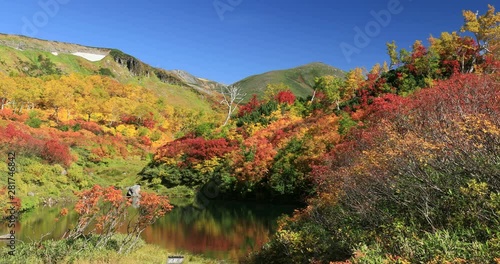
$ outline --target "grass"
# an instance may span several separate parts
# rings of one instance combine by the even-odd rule
[[[166,263],[168,256],[184,256],[184,263],[199,264],[204,264],[221,263],[218,261],[205,258],[198,256],[180,253],[172,253],[165,250],[155,245],[149,245],[147,244],[138,250],[128,255],[124,256],[119,255],[114,252],[106,256],[103,256],[101,263],[119,263],[124,264],[147,263]],[[90,260],[84,260],[74,263],[77,264],[82,264],[99,263],[97,258]]]
[[[138,183],[140,179],[138,174],[147,164],[147,160],[131,159],[105,159],[100,163],[86,169],[89,174],[95,179],[95,183],[105,186],[114,185],[114,186],[123,187],[131,186]]]
[[[141,78],[133,78],[128,80],[126,82],[140,85],[149,89],[161,98],[166,98],[165,102],[169,105],[180,108],[184,109],[188,109],[196,111],[202,111],[207,114],[215,114],[211,105],[205,98],[205,97],[192,90],[191,88],[170,84],[162,83],[156,76],[152,76],[148,78],[145,77]]]
[[[20,244],[16,245],[16,256],[9,256],[7,247],[4,246],[0,247],[0,253],[5,256],[0,260],[0,264],[18,264],[30,263],[34,264],[53,263],[95,264],[115,263],[128,264],[144,263],[147,264],[163,264],[167,262],[168,256],[184,256],[184,264],[212,264],[221,263],[221,261],[206,258],[199,256],[177,252],[173,253],[166,250],[155,245],[143,244],[142,246],[131,253],[122,255],[113,250],[107,249],[95,249],[90,246],[80,251],[71,250],[61,241],[46,241],[41,243],[37,242],[30,244]]]

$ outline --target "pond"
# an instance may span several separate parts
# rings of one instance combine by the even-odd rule
[[[170,252],[184,252],[217,259],[236,260],[251,251],[259,249],[262,245],[268,241],[277,228],[277,219],[284,214],[290,215],[297,206],[289,205],[279,205],[243,202],[217,201],[212,201],[202,210],[189,205],[184,205],[175,206],[173,210],[144,231],[142,237],[148,243],[159,245]],[[26,242],[39,240],[43,235],[45,239],[52,238],[59,239],[68,228],[76,222],[76,214],[71,214],[60,219],[59,213],[62,207],[43,208],[43,207],[24,214],[16,228],[19,238]],[[0,234],[8,233],[7,225],[1,225]]]

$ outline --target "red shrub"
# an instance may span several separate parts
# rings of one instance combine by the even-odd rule
[[[394,94],[385,94],[385,95],[373,99],[373,103],[367,107],[367,112],[373,116],[377,119],[383,117],[393,118],[396,115],[402,113],[403,109],[408,103],[408,99]]]
[[[12,119],[14,115],[14,113],[12,109],[8,108],[3,108],[5,109],[0,110],[0,117],[5,120],[12,120]]]
[[[143,120],[142,125],[147,128],[152,129],[156,126],[156,121],[154,119],[150,118],[146,118],[144,119]]]
[[[24,152],[29,154],[38,155],[43,144],[43,141],[33,137],[29,134],[17,128],[13,123],[9,123],[5,128],[0,128],[0,143],[7,144],[9,148],[14,149],[17,151]]]
[[[69,149],[69,147],[60,143],[59,141],[53,139],[51,140],[50,140],[45,143],[41,153],[42,158],[43,158],[51,163],[59,163],[68,166],[70,165],[72,160],[71,155]]]
[[[143,126],[150,129],[154,128],[156,124],[156,122],[154,119],[154,114],[150,112],[146,116],[142,117],[140,117],[132,115],[124,115],[120,118],[122,123],[134,125],[139,126]]]
[[[261,105],[261,102],[258,101],[257,96],[258,95],[254,94],[251,99],[247,104],[243,105],[239,108],[238,115],[238,117],[241,117],[252,112],[256,109]]]
[[[500,69],[500,61],[496,59],[493,55],[486,55],[484,59],[484,63],[479,66],[482,71],[483,72],[487,73],[498,72]]]
[[[0,111],[0,118],[6,120],[10,120],[15,121],[24,122],[28,119],[28,115],[26,114],[21,114],[21,115],[14,113],[15,112],[11,109],[9,108],[5,108],[1,110]]]
[[[156,154],[156,159],[160,160],[165,157],[168,158],[174,158],[180,154],[183,154],[183,159],[185,160],[179,161],[188,164],[195,164],[201,161],[211,159],[215,157],[221,157],[235,149],[230,142],[225,139],[217,139],[207,140],[200,137],[198,138],[182,138],[172,142],[170,142],[159,148]]]
[[[102,129],[97,123],[93,122],[89,122],[81,120],[78,120],[77,123],[80,124],[81,128],[91,132],[97,135],[103,134],[103,130]]]
[[[433,88],[422,90],[416,94],[411,107],[422,116],[425,116],[425,120],[445,120],[450,116],[454,116],[458,117],[466,115],[474,115],[481,114],[490,115],[494,113],[498,115],[500,111],[500,104],[497,102],[500,95],[499,83],[495,80],[493,75],[461,74],[452,76],[449,80],[440,81],[435,84]]]
[[[275,99],[278,103],[282,104],[283,103],[292,104],[294,103],[296,98],[292,91],[288,90],[284,91],[280,91],[275,97]]]

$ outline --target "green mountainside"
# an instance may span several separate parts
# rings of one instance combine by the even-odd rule
[[[261,74],[251,76],[244,79],[233,84],[241,87],[247,94],[247,98],[250,98],[253,94],[262,95],[267,85],[270,84],[283,83],[289,86],[294,94],[299,97],[305,97],[312,95],[315,78],[320,76],[331,75],[344,78],[345,72],[339,69],[323,63],[317,62],[290,69],[272,71]]]

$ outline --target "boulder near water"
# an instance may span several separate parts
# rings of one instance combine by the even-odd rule
[[[138,208],[139,207],[140,195],[140,185],[137,185],[137,184],[130,187],[128,187],[127,196],[128,197],[132,197],[132,205],[134,208]]]

